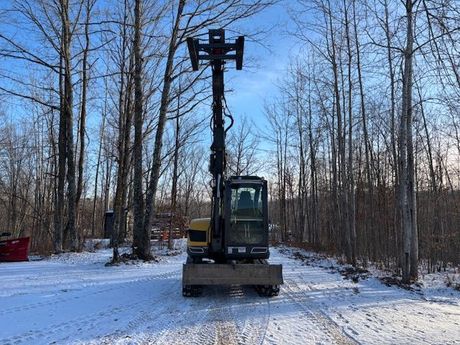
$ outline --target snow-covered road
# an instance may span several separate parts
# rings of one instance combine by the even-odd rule
[[[184,255],[163,257],[159,263],[104,267],[110,256],[110,251],[104,250],[96,253],[68,254],[47,260],[22,263],[0,263],[0,344],[224,344],[460,344],[460,293],[453,290],[413,292],[386,286],[373,277],[354,284],[321,262],[304,262],[291,258],[293,250],[272,250],[271,262],[282,263],[285,282],[278,297],[262,298],[250,287],[207,287],[200,298],[183,298],[181,292],[181,265],[185,259]]]

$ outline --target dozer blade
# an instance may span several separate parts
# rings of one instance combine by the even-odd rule
[[[211,264],[183,264],[183,286],[190,285],[279,285],[283,284],[282,269],[282,265],[268,264]]]

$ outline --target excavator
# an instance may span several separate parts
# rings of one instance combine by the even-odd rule
[[[229,60],[235,60],[237,70],[241,70],[243,62],[244,36],[240,36],[233,42],[226,42],[224,29],[210,29],[208,42],[200,42],[198,38],[187,37],[187,44],[193,71],[197,71],[201,60],[209,61],[212,71],[212,114],[211,125],[213,134],[209,167],[209,171],[212,175],[211,217],[191,220],[187,233],[187,262],[183,264],[182,281],[183,297],[200,296],[203,286],[214,285],[253,285],[260,295],[269,297],[279,295],[279,285],[283,284],[282,265],[268,263],[269,254],[269,230],[267,181],[263,177],[255,176],[227,176],[225,136],[234,123],[232,116],[224,111],[224,77],[225,63]],[[224,117],[229,117],[230,124],[225,128]]]

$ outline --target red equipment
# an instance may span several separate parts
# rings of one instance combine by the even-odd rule
[[[21,238],[7,240],[0,240],[0,261],[14,262],[21,261],[28,261],[29,243],[30,237],[25,237]]]

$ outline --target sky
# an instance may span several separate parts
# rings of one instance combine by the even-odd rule
[[[265,47],[256,42],[246,39],[243,66],[243,70],[237,72],[234,68],[234,64],[230,64],[226,79],[226,89],[231,91],[226,94],[227,103],[236,121],[241,121],[242,117],[246,117],[250,121],[254,121],[258,126],[264,123],[264,103],[278,95],[278,86],[288,65],[290,56],[295,50],[297,45],[292,36],[288,35],[288,31],[292,31],[293,26],[289,19],[289,15],[286,7],[293,2],[282,1],[251,19],[251,23],[244,28],[250,34],[252,27],[256,29],[260,27],[272,29],[263,40]]]
[[[244,65],[242,71],[236,71],[233,62],[228,65],[228,71],[225,76],[227,93],[226,94],[227,104],[236,120],[244,116],[259,123],[264,119],[263,108],[265,100],[276,96],[277,88],[275,84],[282,76],[289,59],[289,55],[295,44],[293,40],[286,32],[293,29],[287,11],[287,7],[295,5],[295,1],[289,0],[281,0],[281,1],[242,23],[238,23],[233,27],[228,27],[229,31],[237,30],[246,36],[245,45]],[[248,36],[260,29],[269,30],[260,42],[254,42]],[[13,2],[0,0],[0,10],[9,8]],[[19,32],[6,32],[11,36],[15,37]],[[235,34],[228,32],[227,37]],[[10,105],[17,103],[11,100]],[[11,29],[14,25],[5,27]]]
[[[289,0],[283,0],[244,22],[228,28],[227,37],[234,36],[233,30],[237,30],[246,36],[243,70],[237,72],[233,61],[228,64],[228,71],[225,76],[226,84],[226,96],[227,104],[235,120],[235,129],[245,116],[249,122],[256,124],[255,131],[264,129],[265,125],[264,104],[278,95],[277,84],[282,78],[291,54],[295,47],[295,42],[287,32],[292,30],[292,24],[289,19],[287,7],[295,5],[295,1]],[[28,112],[19,105],[24,103],[15,97],[4,100],[4,107],[8,107],[11,113],[15,113],[14,118],[18,119]],[[88,125],[91,132],[97,133],[99,126],[99,110],[93,107],[88,117]],[[269,30],[259,42],[252,41],[249,36],[260,29]],[[22,75],[30,73],[30,70],[25,72],[21,61],[19,69],[9,64],[9,70],[15,70]],[[0,10],[10,7],[12,3],[8,1],[0,0]],[[212,134],[210,131],[203,136],[205,147],[210,142]],[[20,31],[6,33],[14,37],[21,35]],[[91,148],[95,141],[91,134],[89,145]],[[266,144],[262,143],[261,153],[266,150]],[[14,25],[6,26],[14,31]],[[4,68],[6,64],[1,64],[0,68]]]

